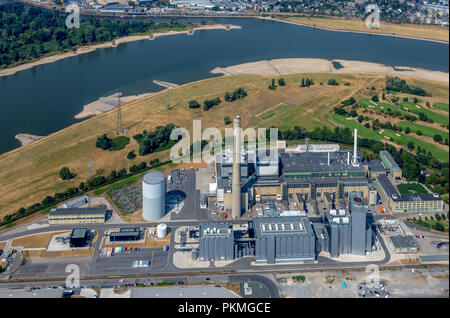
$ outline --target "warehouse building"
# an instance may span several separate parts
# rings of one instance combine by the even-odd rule
[[[401,235],[397,236],[391,236],[390,239],[396,253],[417,253],[419,249],[418,245],[414,237],[415,236],[409,235]]]
[[[377,185],[380,193],[388,203],[390,208],[394,212],[442,212],[444,209],[444,201],[439,195],[434,193],[416,194],[400,194],[386,175],[381,175],[377,177]]]
[[[310,222],[306,216],[288,216],[286,217],[271,217],[255,218],[252,220],[253,226],[253,230],[255,241],[255,262],[272,264],[282,262],[315,261],[316,254],[315,237]]]
[[[119,228],[121,229],[117,232],[111,232],[110,235],[110,240],[111,242],[124,241],[137,241],[141,239],[142,237],[142,232],[140,228]]]
[[[234,260],[235,244],[233,226],[231,222],[223,222],[219,223],[207,223],[199,225],[199,253],[198,258],[202,261]]]
[[[49,224],[61,224],[84,223],[100,223],[105,222],[106,215],[107,213],[107,209],[105,205],[97,207],[79,208],[62,208],[52,209],[49,213],[48,220]]]
[[[387,151],[380,151],[380,158],[383,163],[393,177],[394,178],[402,178],[402,171],[401,169],[392,157],[390,153]]]
[[[69,241],[70,247],[84,247],[87,245],[89,238],[89,229],[85,228],[74,228],[71,233]]]

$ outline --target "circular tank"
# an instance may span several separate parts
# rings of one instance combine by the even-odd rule
[[[160,238],[164,238],[167,234],[167,225],[163,223],[157,225],[157,237]]]
[[[165,212],[165,206],[166,180],[165,174],[159,171],[152,171],[144,175],[143,180],[142,186],[143,194],[143,218],[148,221],[153,221],[158,220],[164,216]]]

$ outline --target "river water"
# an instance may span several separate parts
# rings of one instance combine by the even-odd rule
[[[222,67],[265,59],[286,58],[316,58],[358,60],[394,65],[409,66],[448,72],[449,66],[449,48],[448,44],[375,35],[328,31],[278,22],[246,18],[207,18],[217,23],[233,24],[242,26],[241,30],[210,30],[196,31],[193,36],[183,35],[166,36],[151,41],[147,40],[123,44],[115,48],[102,49],[19,72],[14,75],[0,78],[0,153],[16,148],[21,144],[13,137],[19,133],[28,133],[36,135],[47,135],[77,122],[73,116],[82,110],[83,105],[119,91],[126,95],[157,91],[164,89],[152,83],[155,79],[180,84],[215,76],[209,72],[217,66]],[[198,23],[201,19],[189,19]]]

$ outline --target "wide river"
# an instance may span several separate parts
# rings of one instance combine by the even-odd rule
[[[209,72],[217,66],[224,67],[242,63],[267,59],[296,57],[357,60],[382,63],[388,65],[409,66],[448,72],[449,66],[449,48],[448,44],[375,35],[328,31],[278,22],[246,18],[212,19],[214,22],[241,25],[243,29],[230,31],[218,30],[196,31],[193,36],[184,35],[166,36],[151,41],[147,40],[123,44],[115,48],[102,49],[19,72],[14,75],[0,78],[0,153],[16,148],[21,144],[13,137],[21,132],[37,135],[47,135],[77,122],[73,116],[82,110],[83,105],[119,91],[126,95],[158,91],[163,89],[152,82],[156,79],[180,84],[215,76]],[[201,19],[189,19],[197,23]]]

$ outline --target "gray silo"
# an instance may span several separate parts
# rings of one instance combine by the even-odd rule
[[[165,202],[166,184],[166,180],[165,174],[159,171],[152,171],[144,175],[143,180],[142,186],[143,194],[143,218],[148,221],[153,221],[158,220],[164,216],[165,212]]]

